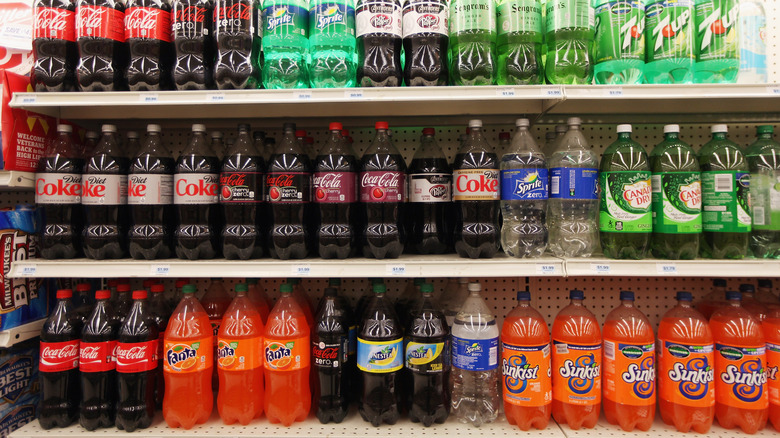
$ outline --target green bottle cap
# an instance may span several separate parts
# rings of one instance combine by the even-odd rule
[[[283,293],[291,293],[293,289],[293,285],[290,283],[284,283],[280,285],[280,292]]]
[[[772,125],[761,125],[757,127],[757,134],[771,134],[775,131]]]
[[[188,285],[183,286],[182,290],[183,294],[192,294],[196,293],[196,286],[191,284],[186,284]]]
[[[340,286],[341,284],[341,279],[339,278],[330,278],[329,281],[329,286]]]
[[[258,283],[258,279],[256,278],[247,278],[246,281],[247,284],[250,285],[255,285]]]
[[[421,292],[424,293],[432,293],[433,291],[433,285],[429,283],[426,283],[421,285]]]
[[[236,284],[235,288],[235,292],[237,293],[242,292],[246,293],[248,291],[248,287],[247,284],[242,284],[244,283],[240,284]]]
[[[386,291],[386,287],[384,284],[380,283],[381,284],[374,284],[373,287],[373,291],[378,294],[381,293],[385,293]]]

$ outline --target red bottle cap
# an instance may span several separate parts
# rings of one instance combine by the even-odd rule
[[[108,286],[111,288],[115,288],[118,286],[119,282],[117,279],[110,279],[112,280],[108,280]]]
[[[151,291],[153,293],[160,293],[164,292],[164,285],[160,284],[154,284],[153,286],[152,284]]]
[[[341,134],[344,137],[349,137],[350,135],[350,133],[348,129],[342,129]]]
[[[71,289],[62,289],[57,291],[56,296],[57,299],[68,299],[72,298],[73,292]]]
[[[76,288],[77,292],[83,292],[88,291],[91,289],[91,285],[88,283],[79,283]]]
[[[98,290],[97,292],[96,290],[95,298],[98,300],[106,299],[110,298],[111,293],[110,290]]]
[[[307,136],[307,132],[304,130],[296,130],[295,133],[296,138],[306,137]]]
[[[154,280],[150,279],[148,279],[143,281],[143,286],[145,289],[149,289],[154,283]]]
[[[388,122],[376,122],[375,125],[375,129],[378,130],[387,130],[389,129],[389,125]]]
[[[117,286],[117,291],[120,292],[129,292],[131,288],[130,289],[130,285],[126,283],[122,283]]]
[[[333,122],[329,124],[329,130],[331,131],[336,130],[341,131],[342,136],[344,136],[343,127],[343,126],[341,123]]]
[[[183,287],[188,284],[189,284],[189,280],[185,279],[180,279],[176,281],[175,286],[178,290],[179,289]]]
[[[146,299],[148,295],[146,290],[137,290],[132,292],[132,299],[135,300],[142,299]]]
[[[425,135],[431,135],[431,136],[435,135],[435,128],[424,128],[422,132],[424,136]]]

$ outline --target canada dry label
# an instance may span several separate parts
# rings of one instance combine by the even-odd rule
[[[452,342],[453,366],[463,370],[472,371],[489,371],[498,368],[498,338],[482,339],[469,339],[452,336]]]
[[[592,29],[594,25],[594,11],[589,0],[557,0],[553,1],[548,1],[546,5],[546,29],[548,32],[564,29],[578,28],[583,29]]]
[[[655,344],[634,344],[604,339],[604,361],[603,396],[617,404],[639,406],[655,406],[656,400],[655,383],[656,379],[655,356]]]
[[[403,13],[403,37],[405,38],[412,35],[425,33],[430,34],[436,34],[448,36],[449,24],[449,9],[447,0],[412,0],[404,2]]]
[[[456,34],[463,31],[480,30],[494,32],[496,31],[496,23],[495,2],[491,0],[461,0],[463,1],[453,2],[450,12],[450,34]]]
[[[71,370],[79,367],[80,342],[77,338],[76,340],[60,342],[40,342],[39,371],[44,372],[58,372]]]
[[[353,203],[357,201],[357,174],[354,172],[315,172],[313,176],[314,201],[322,203]]]
[[[767,342],[766,345],[767,369],[767,387],[769,394],[769,403],[776,405],[780,405],[780,376],[778,376],[778,368],[780,365],[780,345]],[[777,330],[776,327],[769,326],[769,330]]]
[[[550,344],[532,346],[518,345],[503,342],[502,349],[503,397],[505,402],[513,405],[533,407],[544,406],[552,402],[551,363]]]
[[[309,35],[312,36],[319,33],[324,33],[334,35],[354,35],[355,31],[355,11],[352,5],[352,0],[343,2],[331,1],[311,2],[309,20]]]
[[[556,199],[569,199],[592,200],[598,199],[598,169],[594,168],[552,168],[550,171],[550,198]]]
[[[252,370],[263,366],[263,339],[261,335],[249,338],[241,338],[219,337],[217,343],[217,362],[219,369],[227,371],[241,371]]]
[[[714,360],[714,346],[710,344],[704,345],[680,344],[659,339],[660,348],[659,353],[659,394],[662,399],[671,403],[694,407],[710,407],[715,405]]]
[[[542,42],[542,7],[538,1],[534,0],[500,0],[496,6],[497,22],[497,35],[514,34],[518,33],[527,34],[533,34],[535,42]]]
[[[310,349],[311,345],[309,336],[286,340],[280,340],[264,339],[264,346],[265,368],[272,371],[296,371],[310,366],[310,361],[311,353]]]
[[[701,173],[702,179],[702,216],[703,230],[709,232],[736,232],[745,233],[750,232],[751,226],[749,189],[750,183],[750,174],[746,172],[728,171],[706,171]]]
[[[368,171],[360,173],[360,200],[367,203],[378,202],[403,202],[405,194],[405,175],[403,172],[391,171]]]
[[[59,39],[74,42],[76,41],[75,26],[76,12],[64,9],[45,7],[35,7],[34,12],[35,22],[33,28],[33,39],[44,38]]]
[[[397,371],[403,368],[404,362],[403,339],[400,338],[392,340],[380,341],[370,341],[362,339],[358,337],[357,352],[357,365],[360,370],[373,373],[387,373]]]
[[[371,1],[361,2],[355,11],[356,29],[356,36],[359,37],[369,34],[390,34],[398,37],[402,37],[402,10],[399,2],[391,0],[373,0]]]
[[[117,341],[107,341],[103,342],[93,342],[95,343],[80,342],[79,368],[81,372],[102,372],[114,370],[116,367],[116,357],[115,357],[117,345]]]
[[[182,173],[174,175],[174,204],[214,204],[218,202],[219,190],[219,174],[209,173]]]
[[[750,188],[750,201],[752,209],[752,229],[757,230],[780,231],[780,179],[775,176],[772,171],[761,170],[751,173]]]
[[[736,24],[739,18],[739,0],[706,0],[696,2],[695,9],[696,41],[698,49],[697,54],[697,61],[703,61],[727,58],[739,59],[739,32]]]
[[[128,177],[128,204],[133,205],[170,205],[173,201],[173,175],[167,174],[130,174]]]
[[[501,170],[501,200],[546,200],[548,197],[548,173],[546,168],[539,168],[537,169],[521,169]]]
[[[97,37],[111,39],[120,42],[125,42],[124,13],[116,9],[104,6],[80,4],[76,10],[76,32],[77,38],[86,37]]]
[[[653,231],[657,233],[678,234],[700,233],[702,229],[702,221],[701,214],[702,200],[701,177],[699,172],[668,172],[652,175],[652,194]]]
[[[647,63],[662,60],[676,58],[694,58],[694,52],[696,33],[693,21],[693,0],[663,0],[647,3],[645,8],[646,58]]]
[[[719,403],[731,407],[743,409],[767,409],[769,402],[769,396],[766,389],[767,377],[765,345],[755,346],[734,346],[716,343],[715,364],[716,373],[715,378],[716,398]]]
[[[149,371],[158,367],[158,339],[135,343],[128,343],[118,342],[116,348],[116,371],[120,373],[135,373]]]
[[[309,11],[304,7],[283,2],[279,2],[273,1],[271,5],[264,8],[263,11],[264,23],[263,27],[265,36],[273,35],[280,36],[297,34],[302,36],[307,37],[309,15]]]
[[[652,218],[651,209],[652,201],[651,178],[650,172],[640,171],[619,171],[617,172],[602,172],[599,176],[602,193],[600,204],[600,211],[599,224],[601,232],[617,232],[648,233],[652,232]]]
[[[453,171],[453,200],[458,201],[493,200],[500,200],[499,180],[500,174],[499,169],[459,169]]]
[[[311,195],[311,185],[312,177],[310,173],[302,172],[287,172],[283,173],[269,172],[266,177],[266,185],[267,201],[274,203],[296,203],[309,202]]]
[[[207,336],[200,339],[181,341],[165,339],[164,350],[165,357],[163,363],[165,373],[192,373],[208,369],[214,365],[214,361],[213,336]]]
[[[170,12],[158,8],[146,7],[131,7],[126,10],[124,20],[126,38],[143,38],[160,40],[167,42],[171,42],[171,16]]]
[[[341,336],[338,343],[327,343],[323,341],[312,341],[312,362],[314,366],[321,368],[342,368],[348,361],[348,350],[349,336]]]
[[[238,171],[227,171],[220,174],[220,202],[225,203],[257,203],[262,202],[263,196],[263,174],[260,172]]]
[[[437,374],[450,370],[450,355],[451,351],[449,341],[434,343],[421,343],[410,341],[406,343],[405,352],[405,364],[406,368],[416,373],[431,374]]]
[[[595,405],[601,402],[601,377],[602,345],[582,345],[567,343],[553,339],[552,367],[553,383],[553,398],[564,403],[586,406]]]
[[[127,175],[120,175],[101,174],[97,175],[83,175],[83,180],[82,197],[81,201],[83,205],[123,205],[127,203],[127,192],[128,190]]]
[[[595,10],[595,62],[599,63],[614,60],[644,60],[645,48],[645,37],[644,33],[645,21],[645,15],[642,0],[619,0],[615,1],[609,1],[598,6]]]
[[[60,173],[36,173],[35,200],[36,204],[80,204],[82,196],[82,175],[78,174]]]
[[[452,174],[436,173],[425,173],[421,174],[413,174],[409,175],[409,182],[410,202],[422,202],[427,203],[446,202],[450,202],[452,198],[451,194],[452,186]]]

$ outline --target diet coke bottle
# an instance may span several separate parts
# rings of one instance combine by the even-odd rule
[[[165,0],[128,0],[124,19],[125,31],[130,57],[127,73],[128,86],[131,91],[162,90],[173,88],[171,72],[174,56],[171,34],[171,7],[169,2]]]
[[[79,51],[79,60],[76,72],[79,88],[83,91],[116,91],[126,89],[125,72],[128,62],[128,52],[125,38],[124,25],[124,17],[125,7],[123,2],[119,0],[78,0],[76,10],[76,35]]]
[[[173,77],[177,90],[199,90],[213,88],[213,60],[214,56],[213,41],[210,29],[212,18],[213,3],[209,0],[173,0],[172,6],[173,10],[172,35],[174,40],[175,54]]]
[[[75,2],[71,0],[35,0],[33,4],[33,14],[34,14],[32,51],[34,59],[34,65],[31,71],[31,84],[36,92],[51,91],[73,91],[75,87],[75,69],[78,58],[78,52],[76,42]]]

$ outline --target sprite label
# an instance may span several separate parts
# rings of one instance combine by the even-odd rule
[[[305,37],[307,36],[309,11],[302,7],[295,5],[272,2],[269,6],[265,7],[263,11],[264,23],[263,27],[265,36],[274,35],[281,36],[293,34],[298,34]]]
[[[702,175],[702,186],[703,208],[702,219],[704,232],[749,232],[751,228],[751,218],[749,214],[749,196],[750,174],[746,172],[730,171],[704,171]]]
[[[551,32],[563,29],[579,28],[592,29],[594,25],[595,16],[589,0],[548,0],[546,7],[546,32]]]
[[[495,5],[493,0],[456,0],[451,3],[450,12],[450,34],[457,34],[464,31],[485,31],[496,32],[496,22]]]
[[[542,7],[537,0],[499,0],[497,7],[497,31],[498,35],[513,33],[533,33],[538,34],[541,42],[542,26]]]
[[[312,3],[309,14],[309,35],[315,35],[319,33],[350,35],[354,35],[355,29],[355,13],[354,9],[351,5],[342,3],[325,1],[325,2]]]
[[[601,186],[603,191],[600,204],[600,215],[599,226],[601,232],[617,232],[648,233],[652,232],[652,220],[651,209],[652,197],[650,172],[644,171],[617,171],[615,172],[602,172],[599,177]]]
[[[738,18],[738,0],[707,0],[695,6],[696,41],[698,49],[697,61],[703,61],[717,59],[738,59],[739,41],[737,24]]]
[[[701,207],[702,203],[701,176],[699,172],[666,172],[652,175],[652,203],[653,231],[658,233],[673,234],[701,233],[702,229]]]
[[[645,9],[646,22],[645,27],[647,39],[646,59],[647,63],[660,60],[676,58],[694,58],[695,30],[691,27],[692,21],[692,0],[664,0],[648,4]]]
[[[621,59],[627,59],[644,60],[645,42],[644,34],[645,16],[641,1],[637,0],[610,1],[597,7],[595,11],[595,37],[596,63]]]

